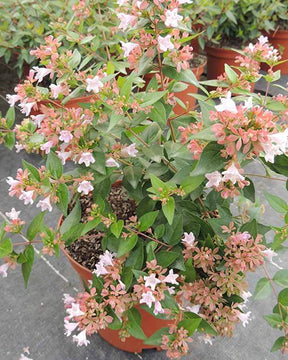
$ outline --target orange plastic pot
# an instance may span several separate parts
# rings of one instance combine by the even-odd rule
[[[280,29],[276,31],[268,34],[266,33],[263,35],[268,36],[269,43],[275,48],[278,49],[282,57],[281,61],[282,60],[288,60],[288,30],[280,30]],[[279,70],[281,70],[281,74],[287,75],[288,73],[288,61],[274,67],[273,68],[274,71]],[[268,70],[268,66],[266,64],[262,64],[262,68],[265,72],[266,71]]]
[[[207,80],[217,79],[220,75],[224,73],[225,69],[225,64],[228,64],[230,66],[238,66],[235,62],[235,57],[239,54],[231,49],[212,47],[207,46],[206,48],[207,62]]]

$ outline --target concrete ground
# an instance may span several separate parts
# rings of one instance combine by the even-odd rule
[[[37,257],[31,276],[30,283],[27,290],[24,289],[21,272],[19,268],[15,271],[9,271],[8,277],[0,280],[0,360],[18,360],[23,352],[23,347],[29,347],[31,353],[29,357],[35,360],[135,360],[139,358],[145,360],[156,360],[166,359],[165,352],[157,352],[153,350],[146,351],[140,355],[127,353],[118,350],[109,345],[97,335],[90,339],[92,343],[87,347],[78,348],[72,342],[72,338],[67,338],[63,332],[63,318],[65,314],[62,301],[63,293],[75,294],[75,288],[81,289],[81,284],[66,258],[61,254],[60,258],[45,258]],[[279,334],[268,326],[261,316],[271,313],[275,301],[272,296],[267,301],[261,302],[250,301],[247,310],[252,311],[253,319],[245,329],[239,324],[232,339],[215,338],[212,346],[205,344],[195,337],[195,341],[191,345],[191,353],[183,360],[274,360],[283,358],[280,353],[270,353],[270,349]],[[8,150],[0,145],[0,211],[9,211],[13,207],[22,211],[22,217],[28,221],[37,213],[34,206],[24,207],[22,202],[8,196],[8,186],[5,180],[8,176],[15,176],[16,170],[20,167],[22,158],[37,165],[41,161],[40,157],[22,152],[17,154]],[[288,200],[284,182],[255,178],[258,194],[265,204],[264,191],[268,191]],[[13,72],[8,72],[6,68],[0,66],[0,110],[5,113],[8,107],[3,97],[6,87],[11,94]],[[282,221],[279,214],[267,208],[263,222],[268,218],[276,225],[281,225]],[[48,226],[56,226],[58,215],[57,210],[46,216]],[[251,274],[249,291],[253,292],[259,275]],[[284,267],[288,267],[287,255],[283,254],[276,261]],[[249,173],[263,173],[262,168],[248,168]],[[265,88],[262,82],[256,87],[256,91],[261,91]],[[288,80],[288,76],[281,78],[281,82],[284,86]],[[277,269],[270,266],[272,275]],[[22,115],[18,113],[18,120]]]

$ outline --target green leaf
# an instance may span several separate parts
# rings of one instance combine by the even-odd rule
[[[208,322],[203,319],[202,320],[198,328],[198,331],[204,333],[211,334],[209,335],[217,336],[218,334],[217,332]]]
[[[141,231],[145,231],[152,226],[156,219],[158,215],[159,211],[157,210],[158,211],[149,212],[145,214],[139,219],[140,225],[139,230]]]
[[[251,222],[243,224],[240,229],[241,232],[247,231],[253,238],[256,238],[257,236],[258,231],[257,222],[254,218]]]
[[[185,266],[186,270],[180,273],[184,276],[185,276],[185,281],[189,283],[191,283],[195,281],[196,277],[196,272],[194,267],[192,263],[192,259],[188,259],[185,263]]]
[[[31,164],[27,162],[24,160],[22,160],[23,168],[28,170],[31,175],[38,181],[40,181],[40,176],[37,168]]]
[[[81,60],[81,55],[77,49],[76,48],[73,52],[73,56],[72,57],[68,62],[69,67],[73,69],[77,67],[80,64]]]
[[[67,232],[67,231],[71,229],[71,227],[78,224],[81,218],[81,208],[79,200],[78,202],[77,200],[74,207],[72,210],[69,214],[65,219],[62,224],[60,228],[60,233],[63,234]]]
[[[6,117],[6,126],[7,124],[8,128],[11,128],[12,127],[15,121],[15,111],[14,107],[10,107],[6,114],[5,119]]]
[[[28,283],[31,272],[33,266],[34,260],[34,249],[32,245],[28,245],[24,251],[24,255],[26,259],[26,262],[22,264],[22,276],[23,274],[25,288],[27,288]]]
[[[50,152],[47,157],[46,166],[47,170],[51,173],[51,175],[57,179],[58,179],[62,176],[63,170],[63,166],[60,159],[58,158],[56,154],[51,151]]]
[[[139,182],[142,177],[143,173],[142,168],[138,167],[136,167],[128,166],[124,168],[124,176],[128,183],[135,189],[136,189],[139,184]]]
[[[153,109],[151,111],[148,115],[150,119],[158,123],[162,129],[166,127],[167,118],[166,113],[166,111],[164,105],[159,101],[153,105]]]
[[[69,200],[69,192],[68,187],[66,184],[62,183],[60,183],[56,192],[57,197],[59,198],[59,203],[58,201],[57,205],[60,210],[64,215],[65,216],[67,216],[67,212]]]
[[[125,284],[126,288],[126,290],[129,289],[132,283],[133,277],[133,273],[131,267],[124,267],[121,275],[121,279],[124,284]]]
[[[163,238],[164,242],[168,244],[169,245],[176,245],[180,240],[182,236],[183,232],[183,215],[179,214],[175,216],[171,225],[166,224],[165,229],[165,233]]]
[[[4,145],[10,150],[12,150],[14,146],[15,142],[15,133],[12,131],[8,131],[10,132],[7,132],[4,138]]]
[[[255,291],[253,295],[255,300],[261,300],[266,298],[270,295],[272,288],[270,283],[268,279],[266,278],[261,278],[257,283]]]
[[[205,175],[206,174],[214,171],[219,170],[224,166],[225,160],[221,155],[221,151],[223,147],[215,142],[211,142],[204,148],[199,161],[195,169],[192,171],[191,176]]]
[[[205,179],[206,178],[202,175],[198,175],[200,176],[190,176],[186,177],[182,183],[181,182],[181,186],[185,193],[187,195],[199,187]]]
[[[233,84],[237,81],[238,77],[236,72],[227,64],[225,64],[225,72],[228,78],[231,82]]]
[[[269,315],[265,315],[264,318],[268,323],[271,327],[275,328],[279,328],[279,324],[280,326],[282,322],[282,319],[280,315],[278,314],[271,314]]]
[[[143,241],[139,241],[136,245],[134,249],[130,252],[129,256],[125,263],[125,267],[129,266],[134,269],[139,270],[142,268],[144,259],[144,248]]]
[[[167,92],[168,91],[158,91],[160,92],[146,93],[141,93],[135,94],[135,97],[137,97],[141,99],[143,101],[141,105],[140,105],[142,108],[147,106],[155,104],[158,100],[162,98]]]
[[[5,239],[0,243],[0,258],[6,257],[7,256],[13,251],[13,247],[12,242],[9,238]]]
[[[244,197],[250,200],[250,201],[255,202],[255,188],[253,183],[252,180],[246,177],[246,181],[247,179],[250,183],[249,185],[244,187],[243,189],[243,193]]]
[[[269,203],[273,209],[280,213],[286,213],[288,210],[288,204],[281,198],[275,195],[269,194],[270,193],[265,193],[265,196]]]
[[[189,139],[196,139],[208,141],[215,141],[217,140],[213,131],[212,130],[212,126],[210,126],[191,136],[189,136]]]
[[[137,243],[138,237],[136,234],[132,234],[132,235],[128,237],[125,239],[121,238],[119,248],[117,253],[117,257],[120,257],[124,255],[130,251],[135,247]]]
[[[280,270],[274,275],[273,280],[275,283],[283,287],[288,287],[288,269],[282,269],[284,270]]]
[[[155,260],[155,254],[154,252],[157,247],[157,243],[153,241],[151,241],[147,244],[146,249],[147,257],[147,261],[149,261],[149,262],[153,260],[154,258]]]
[[[124,226],[124,222],[123,220],[119,220],[119,221],[114,223],[110,226],[110,230],[115,237],[118,238],[119,238],[122,232],[123,226]]]
[[[156,255],[157,264],[165,268],[172,264],[178,257],[178,253],[177,252],[161,250]]]
[[[278,299],[279,303],[285,306],[288,306],[288,288],[286,288],[282,290],[278,295]]]
[[[169,335],[169,329],[168,327],[164,327],[160,329],[152,334],[149,338],[144,341],[144,344],[149,345],[161,346],[162,344],[162,339],[163,335]]]
[[[5,234],[5,230],[4,229],[6,225],[7,225],[5,221],[1,224],[0,231],[0,243],[3,239]]]
[[[195,314],[195,318],[186,319],[182,320],[178,323],[178,327],[179,329],[182,327],[188,331],[188,335],[191,336],[193,335],[196,330],[199,326],[202,320],[202,318]]]
[[[281,350],[282,346],[283,347],[285,343],[285,337],[281,336],[283,337],[279,337],[275,342],[271,349],[271,353],[272,352],[276,351]]]
[[[92,164],[90,164],[90,167],[94,170],[98,172],[103,175],[106,175],[106,159],[104,153],[99,151],[95,151],[93,152],[93,156],[95,160],[96,161]]]
[[[38,232],[40,232],[43,224],[43,219],[45,215],[45,212],[41,212],[33,219],[29,226],[28,226],[26,235],[28,239],[28,240],[32,241],[34,239]]]
[[[169,197],[169,198],[165,205],[162,204],[162,210],[169,224],[171,225],[173,221],[175,208],[175,201],[173,197]]]
[[[141,317],[140,312],[135,308],[133,308],[127,311],[128,319],[129,320],[128,323],[127,329],[130,334],[134,337],[138,339],[145,340],[147,338],[143,331],[141,327]]]

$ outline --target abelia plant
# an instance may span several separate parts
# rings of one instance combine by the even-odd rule
[[[205,88],[206,82],[199,83],[188,66],[183,66],[182,52],[175,52],[181,66],[163,61],[174,51],[183,27],[182,21],[190,1],[134,1],[131,8],[126,0],[117,3],[124,11],[118,13],[119,46],[130,53],[140,49],[135,70],[126,75],[107,64],[89,68],[81,66],[83,60],[79,52],[61,53],[59,41],[49,36],[45,44],[32,52],[41,60],[41,66],[31,70],[28,78],[16,87],[16,94],[7,96],[12,107],[1,121],[1,141],[12,149],[16,137],[16,151],[38,152],[46,161],[38,168],[24,161],[22,169],[18,169],[16,175],[7,179],[10,196],[16,196],[28,206],[36,206],[41,210],[24,231],[24,221],[16,209],[1,214],[4,219],[1,232],[0,255],[4,260],[0,273],[4,278],[12,268],[21,265],[26,286],[35,260],[33,243],[41,243],[43,253],[58,256],[61,248],[67,247],[92,230],[101,233],[101,247],[103,251],[93,271],[93,280],[77,296],[63,295],[67,314],[64,325],[66,334],[79,346],[88,345],[90,335],[106,328],[117,329],[123,341],[131,335],[149,344],[162,347],[170,358],[178,358],[188,353],[188,345],[194,332],[204,332],[206,342],[216,335],[231,336],[238,322],[246,326],[252,316],[245,305],[250,295],[246,275],[262,267],[266,274],[256,286],[255,298],[264,298],[275,284],[285,287],[278,295],[272,315],[265,316],[268,323],[283,331],[284,335],[277,340],[272,349],[287,352],[287,270],[280,269],[273,278],[267,272],[265,260],[277,265],[273,260],[287,239],[288,204],[277,196],[266,194],[267,199],[274,209],[285,216],[285,224],[282,228],[262,224],[255,212],[245,210],[240,198],[245,198],[251,208],[257,208],[254,184],[245,171],[245,164],[261,161],[269,177],[271,171],[277,174],[273,178],[280,180],[287,176],[287,115],[288,101],[285,96],[272,96],[250,93],[251,85],[263,76],[269,85],[281,75],[272,69],[279,59],[278,53],[261,37],[257,43],[249,45],[238,58],[239,66],[234,70],[228,66],[221,79],[215,80],[216,90],[209,93]],[[183,105],[183,114],[174,114],[175,92],[187,87],[187,83],[198,86],[204,93],[195,95],[199,103],[192,112]],[[121,185],[125,197],[135,205],[135,212],[126,219],[119,218],[108,202],[110,190]],[[168,319],[170,324],[148,338],[141,328],[139,306],[157,318]],[[152,50],[158,73],[142,92],[143,79],[138,68]],[[133,28],[129,42],[135,44],[141,39],[141,46],[123,47],[123,30],[137,25],[149,27],[146,43],[139,30],[137,40]],[[62,223],[54,229],[45,226],[44,216],[56,207],[63,213]],[[13,129],[13,107],[17,102],[26,118]],[[81,215],[81,200],[89,195],[93,202]],[[259,61],[271,66],[267,75],[261,75]],[[265,235],[271,229],[275,231],[275,239],[268,244]],[[49,76],[51,80],[49,87],[40,87],[41,81]],[[73,161],[76,168],[66,172],[65,163]],[[11,241],[8,233],[21,237],[21,242]],[[155,12],[149,24],[147,6]],[[239,205],[239,211],[232,209],[233,203]],[[84,95],[77,101],[74,97]]]

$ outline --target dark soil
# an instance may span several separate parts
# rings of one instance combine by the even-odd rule
[[[202,55],[198,54],[194,54],[193,57],[192,61],[190,63],[190,67],[192,68],[196,68],[200,66],[206,62],[206,57]]]
[[[85,267],[91,270],[95,269],[96,264],[99,260],[99,256],[103,253],[101,245],[101,241],[104,235],[105,234],[95,230],[93,230],[76,240],[73,244],[67,247],[66,249],[73,259]],[[136,215],[136,203],[128,198],[126,193],[122,186],[113,186],[107,199],[114,214],[116,215],[118,220],[123,219],[125,224],[129,223],[129,218]],[[82,222],[87,222],[87,218],[89,214],[89,210],[93,203],[93,195],[92,193],[88,195],[79,197],[82,210]]]
[[[286,20],[279,20],[277,23],[277,24],[279,27],[279,29],[284,30],[288,30],[288,21]]]

